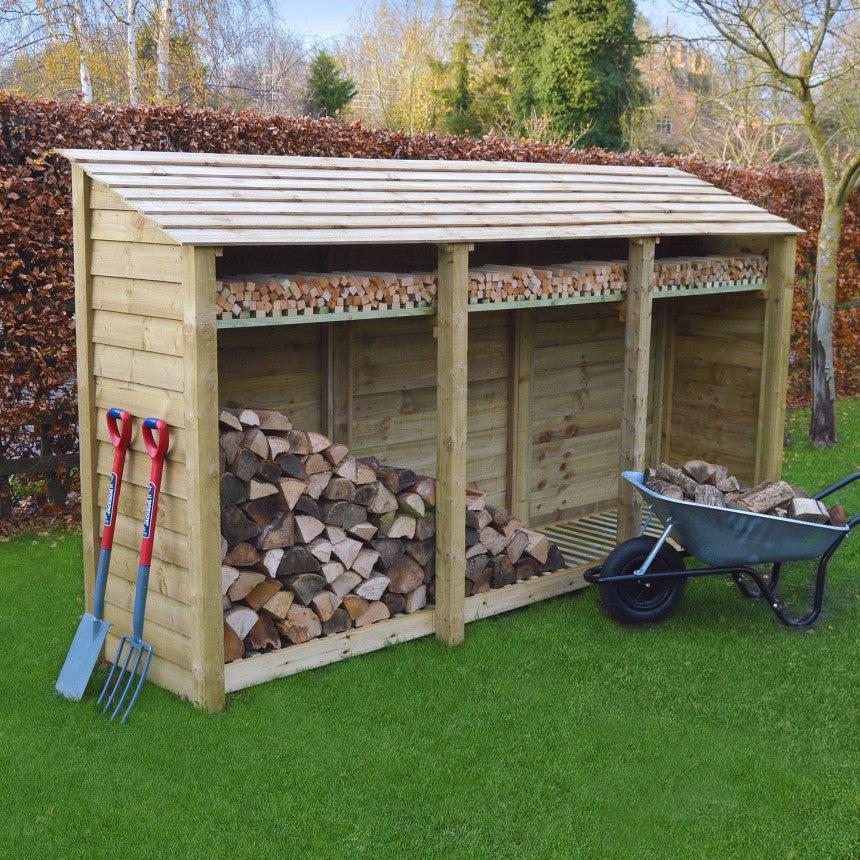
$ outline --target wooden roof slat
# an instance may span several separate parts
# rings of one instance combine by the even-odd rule
[[[66,150],[60,152],[81,166],[95,181],[94,196],[108,210],[127,206],[139,212],[180,244],[218,245],[478,241],[679,235],[782,235],[800,232],[786,221],[689,174],[675,169],[509,162],[416,161],[196,154]]]

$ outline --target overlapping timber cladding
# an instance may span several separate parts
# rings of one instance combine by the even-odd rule
[[[618,470],[700,457],[724,464],[743,481],[777,476],[780,470],[796,227],[676,169],[544,164],[339,159],[70,150],[73,178],[84,568],[89,603],[111,455],[103,415],[112,405],[169,422],[172,441],[164,481],[144,637],[155,646],[150,680],[212,711],[222,707],[226,692],[433,632],[448,645],[461,641],[467,622],[580,588],[583,569],[601,559],[617,539],[639,530],[642,512],[619,483]],[[298,427],[344,444],[355,457],[371,457],[436,477],[435,601],[428,608],[224,664],[219,489],[219,406],[279,410]],[[469,486],[481,487],[487,504],[507,507],[523,527],[541,530],[559,544],[567,566],[470,596],[464,591],[466,499]],[[148,462],[137,437],[126,473],[106,602],[114,636],[129,630]]]

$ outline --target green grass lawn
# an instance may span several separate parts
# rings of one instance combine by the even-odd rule
[[[722,579],[692,582],[678,615],[663,627],[641,631],[623,629],[599,614],[593,589],[468,626],[466,643],[450,651],[428,638],[231,695],[225,712],[209,717],[152,686],[146,687],[131,721],[121,729],[97,715],[92,695],[82,704],[69,704],[52,693],[55,677],[83,607],[79,536],[60,535],[13,540],[0,547],[0,767],[3,776],[0,854],[13,857],[359,856],[754,857],[843,858],[858,856],[857,581],[860,535],[844,545],[833,562],[825,613],[814,629],[800,633],[781,627],[763,605],[744,600]],[[804,438],[806,414],[790,416],[786,478],[813,491],[858,468],[860,453],[860,400],[840,404],[841,445],[833,450],[813,451]],[[860,486],[843,494],[848,510],[860,511]]]

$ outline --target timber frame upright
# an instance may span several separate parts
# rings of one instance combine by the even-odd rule
[[[477,162],[408,161],[70,150],[72,185],[84,587],[90,608],[101,524],[100,505],[108,487],[111,449],[104,427],[105,409],[122,406],[135,418],[135,432],[126,467],[106,597],[109,656],[130,624],[149,463],[138,433],[143,417],[163,418],[171,427],[147,605],[145,638],[155,647],[149,679],[211,712],[223,708],[226,692],[424,635],[451,646],[463,641],[466,623],[584,587],[582,561],[496,589],[464,596],[467,481],[491,482],[492,504],[504,504],[527,527],[580,529],[577,517],[616,515],[619,540],[637,533],[641,519],[638,501],[617,478],[618,469],[642,469],[654,460],[685,461],[708,449],[739,461],[751,481],[780,475],[797,228],[676,169]],[[260,408],[297,409],[304,426],[348,444],[358,458],[386,448],[411,455],[414,434],[435,428],[432,449],[421,448],[422,467],[436,478],[435,607],[224,665],[221,577],[218,404],[234,405],[244,397],[264,396]],[[365,260],[437,270],[437,306],[263,319],[216,319],[216,277],[293,260],[337,270],[333,260]],[[469,303],[469,262],[547,266],[555,259],[591,260],[605,250],[627,261],[626,299],[612,291],[487,304]],[[740,251],[769,256],[767,281],[717,284],[683,293],[655,286],[655,257],[667,244],[666,257]],[[384,389],[362,390],[374,348],[391,333],[418,349],[422,367],[391,375]],[[271,362],[253,377],[259,334],[264,334]],[[288,366],[298,355],[307,363],[290,373],[272,374],[271,361]],[[380,422],[367,403],[375,398],[396,413]],[[727,407],[731,416],[725,441],[713,416]],[[692,434],[688,420],[702,408],[707,414]],[[617,525],[604,519],[595,526],[606,537]],[[305,385],[305,402],[291,397]]]

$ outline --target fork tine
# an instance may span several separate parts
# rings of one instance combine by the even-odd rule
[[[131,687],[140,664],[142,656],[143,650],[140,644],[133,644],[132,649],[130,653],[135,653],[135,660],[133,665],[128,672],[128,676],[122,692],[109,719],[114,720],[121,709]]]
[[[134,652],[134,648],[129,637],[124,637],[127,639],[129,646],[123,665],[118,674],[113,688],[103,708],[103,713],[107,713],[110,708],[115,696],[119,689],[122,683],[123,676],[127,669],[129,663]]]
[[[147,675],[152,656],[152,649],[150,645],[144,644],[143,648],[146,652],[146,659],[140,674],[139,680],[129,704],[120,721],[121,725],[125,723],[129,716],[141,692],[145,679]]]
[[[97,700],[97,705],[100,705],[109,689],[115,673],[119,665],[123,649],[128,638],[126,635],[120,638],[113,662],[112,662],[109,674]]]

